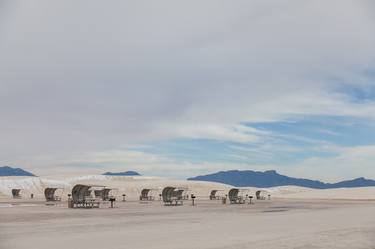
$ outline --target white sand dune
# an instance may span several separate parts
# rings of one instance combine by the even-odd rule
[[[155,177],[130,177],[89,175],[63,178],[15,177],[4,177],[0,178],[0,219],[0,248],[12,249],[83,248],[97,249],[102,248],[110,249],[127,248],[139,249],[148,248],[160,248],[187,249],[191,248],[210,249],[249,248],[285,249],[292,248],[354,248],[373,249],[375,244],[374,234],[375,230],[375,218],[374,205],[375,187],[361,188],[320,190],[290,186],[261,189],[266,191],[272,195],[271,200],[255,200],[252,205],[233,205],[207,200],[211,189],[229,190],[232,186],[217,183],[166,179]],[[103,203],[99,209],[68,209],[66,200],[54,205],[44,205],[43,190],[46,186],[64,187],[64,196],[70,193],[72,186],[79,183],[85,183],[117,188],[119,198],[124,192],[129,199],[137,200],[142,188],[151,188],[160,190],[167,185],[187,188],[198,197],[194,207],[190,201],[185,201],[183,206],[176,207],[164,206],[162,202],[117,201],[113,209],[109,208],[109,203]],[[23,188],[25,198],[17,200],[10,199],[11,188]],[[260,188],[244,188],[252,195]],[[29,193],[33,193],[36,197],[30,200]]]
[[[68,193],[70,193],[73,186],[77,184],[86,184],[104,186],[115,189],[114,194],[121,198],[121,194],[126,194],[127,198],[137,199],[140,193],[143,188],[150,188],[155,190],[161,192],[164,187],[169,186],[174,186],[183,188],[187,188],[189,193],[193,193],[198,196],[208,196],[212,189],[218,189],[227,191],[232,187],[228,185],[218,183],[194,181],[178,180],[165,179],[158,177],[128,176],[115,176],[93,175],[88,175],[86,176],[70,177],[66,179],[59,179],[59,180],[36,177],[0,177],[0,191],[3,196],[11,197],[11,190],[16,188],[21,190],[21,196],[29,197],[32,192],[35,198],[44,198],[44,189],[47,187],[56,187],[63,188],[64,195],[63,198],[66,199]]]
[[[44,197],[44,189],[47,187],[55,187],[62,188],[66,189],[70,187],[70,184],[65,181],[56,180],[37,177],[0,177],[0,191],[3,195],[10,197],[12,196],[11,189],[21,189],[21,195],[28,196],[32,193],[37,197]]]
[[[359,187],[357,188],[347,188],[325,189],[311,189],[308,191],[289,193],[278,195],[275,196],[287,198],[312,199],[336,199],[359,200],[375,200],[375,187]]]
[[[212,189],[223,190],[224,195],[232,186],[213,182],[197,181],[175,180],[158,177],[132,176],[116,176],[94,175],[86,175],[56,179],[39,177],[0,177],[0,198],[11,197],[11,189],[16,188],[22,189],[20,194],[27,197],[33,192],[35,198],[44,198],[44,189],[47,187],[54,187],[63,188],[64,198],[71,192],[72,187],[76,184],[87,184],[104,186],[116,189],[115,193],[119,198],[123,193],[129,198],[137,198],[143,188],[150,188],[160,192],[165,186],[173,186],[187,188],[192,193],[199,197],[207,197]],[[342,199],[365,200],[370,200],[375,199],[375,187],[350,188],[328,189],[323,190],[307,188],[295,186],[279,186],[281,187],[263,188],[257,188],[251,187],[245,188],[249,195],[255,195],[256,190],[263,190],[269,193],[272,197],[285,198],[314,199]]]

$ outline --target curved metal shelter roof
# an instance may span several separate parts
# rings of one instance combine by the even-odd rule
[[[45,188],[44,193],[46,200],[47,201],[53,201],[57,200],[57,196],[55,194],[56,190],[61,189],[63,188],[50,187],[46,187],[48,188]]]
[[[88,185],[78,184],[74,186],[72,190],[72,197],[74,202],[78,201],[82,201],[89,197],[91,197],[91,188],[94,187],[99,187],[101,186],[92,185]],[[104,187],[103,185],[102,187]]]
[[[148,197],[148,195],[151,191],[151,189],[144,188],[146,189],[142,189],[141,194],[142,197]]]
[[[215,190],[211,190],[209,198],[211,199],[209,200],[217,200],[221,198],[220,194],[218,193],[223,191],[224,190],[213,189]]]
[[[20,197],[20,193],[21,189],[13,189],[11,190],[13,198],[19,198]]]
[[[176,188],[174,187],[165,187],[162,192],[162,197],[164,202],[169,202],[171,201],[173,197],[173,193],[174,193]]]
[[[183,193],[187,190],[188,190],[187,188],[167,187],[165,187],[162,192],[162,196],[163,202],[171,205],[174,201],[177,206],[179,202],[182,206],[182,203],[184,199]]]
[[[234,199],[238,197],[238,194],[240,190],[237,188],[233,188],[229,190],[228,195],[228,196],[230,200]]]
[[[142,201],[151,201],[155,200],[155,196],[154,195],[159,192],[159,189],[157,189],[145,188],[141,190],[140,199]]]

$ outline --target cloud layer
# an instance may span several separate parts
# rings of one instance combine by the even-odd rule
[[[55,167],[68,165],[69,157],[74,162],[74,155],[97,152],[102,153],[127,149],[130,144],[144,144],[177,139],[207,139],[244,143],[256,143],[264,139],[265,134],[245,124],[257,122],[278,122],[302,115],[337,115],[374,120],[375,106],[372,99],[353,101],[351,93],[339,90],[347,86],[365,90],[372,86],[375,60],[374,5],[369,1],[239,1],[191,1],[183,3],[175,1],[116,1],[109,3],[98,1],[73,1],[55,2],[40,0],[27,2],[19,1],[3,1],[0,12],[0,147],[0,155],[4,164],[20,164],[46,171]],[[114,158],[103,163],[122,163]],[[186,161],[176,161],[176,165],[183,165]],[[56,158],[64,158],[64,163]],[[51,161],[42,158],[55,158]],[[156,168],[150,166],[149,172]]]

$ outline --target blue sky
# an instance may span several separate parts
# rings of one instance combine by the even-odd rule
[[[375,121],[375,25],[374,2],[369,0],[349,1],[273,1],[242,0],[234,2],[217,0],[179,2],[171,0],[151,1],[123,1],[109,5],[100,1],[90,1],[90,12],[84,3],[71,0],[57,3],[45,0],[39,0],[37,4],[11,0],[0,3],[0,165],[19,166],[41,175],[60,174],[95,174],[107,171],[137,170],[144,174],[180,178],[230,169],[274,170],[293,176],[332,181],[363,176],[375,179]]]
[[[375,145],[375,125],[373,121],[365,118],[353,118],[351,117],[327,115],[328,116],[296,116],[283,121],[275,122],[269,122],[249,123],[243,124],[259,131],[259,140],[252,142],[246,142],[224,141],[209,139],[178,139],[151,143],[147,146],[143,148],[137,148],[137,150],[147,153],[156,154],[165,157],[171,158],[177,161],[186,161],[197,164],[206,162],[217,163],[228,163],[235,170],[238,163],[242,169],[243,164],[254,165],[273,165],[283,171],[288,172],[288,167],[294,167],[299,164],[303,163],[310,158],[324,158],[328,160],[340,156],[342,148],[351,148],[373,146]]]

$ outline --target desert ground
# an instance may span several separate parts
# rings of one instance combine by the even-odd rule
[[[222,188],[224,193],[230,186],[221,184],[202,182],[191,182],[151,178],[107,178],[90,176],[77,178],[65,182],[67,189],[64,195],[68,193],[68,186],[81,181],[118,186],[118,197],[114,208],[110,208],[109,202],[104,202],[99,209],[68,209],[65,198],[60,202],[46,205],[40,193],[35,193],[35,199],[30,199],[26,194],[20,199],[11,199],[5,187],[21,183],[26,188],[25,182],[32,183],[24,192],[41,190],[38,181],[46,185],[46,180],[33,178],[4,178],[0,203],[0,249],[85,248],[101,249],[134,248],[169,248],[173,249],[192,248],[212,249],[243,248],[375,248],[375,188],[317,190],[288,186],[268,189],[271,199],[253,201],[253,204],[224,204],[219,200],[208,200],[209,190],[213,188]],[[190,191],[198,196],[193,207],[191,200],[186,200],[183,206],[164,206],[160,200],[145,202],[137,201],[137,191],[146,185],[158,187],[172,184],[189,187]],[[120,195],[127,190],[127,200],[123,202]],[[250,192],[256,189],[249,188]]]

